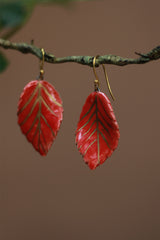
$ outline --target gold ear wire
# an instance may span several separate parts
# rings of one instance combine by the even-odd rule
[[[107,85],[111,96],[114,101],[115,99],[115,98],[112,92],[109,81],[108,77],[104,64],[102,64],[102,65],[104,72]]]
[[[43,48],[41,49],[42,55],[42,59],[40,61],[40,79],[43,80],[44,72],[44,68],[43,70],[44,64],[44,57],[45,53]]]
[[[95,82],[94,80],[95,86],[95,90],[96,92],[99,88],[99,84],[100,86],[99,81],[95,68],[96,58],[100,57],[98,55],[94,57],[93,62],[93,71],[96,78]],[[107,86],[109,90],[109,92],[113,100],[115,100],[114,96],[111,89],[109,81],[105,67],[105,66],[106,65],[102,64],[103,69],[107,85]]]
[[[93,71],[96,78],[94,82],[95,87],[95,91],[98,91],[99,90],[100,82],[99,84],[99,79],[96,73],[95,67],[96,59],[98,56],[98,55],[94,57],[93,62]]]

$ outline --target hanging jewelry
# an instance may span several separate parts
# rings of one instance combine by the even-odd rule
[[[51,84],[43,79],[44,77],[44,72],[43,65],[44,67],[45,54],[44,49],[41,49],[42,53],[42,58],[40,61],[40,74],[38,80],[34,80],[30,82],[25,86],[23,91],[20,96],[17,113],[18,117],[18,123],[20,126],[22,132],[26,137],[29,142],[32,143],[33,147],[43,156],[47,154],[51,146],[57,135],[57,133],[60,127],[63,116],[63,112],[62,101],[59,94]]]
[[[86,100],[81,112],[79,121],[77,126],[76,135],[76,144],[79,151],[82,155],[86,164],[91,168],[89,169],[94,169],[105,161],[111,155],[113,151],[117,148],[120,135],[119,130],[118,124],[115,117],[110,101],[104,93],[100,91],[99,86],[99,80],[95,68],[96,58],[99,56],[95,56],[93,60],[93,71],[96,78],[94,84],[95,91],[90,94]],[[114,99],[110,86],[107,74],[104,65],[102,65],[104,72],[109,91],[113,99]]]

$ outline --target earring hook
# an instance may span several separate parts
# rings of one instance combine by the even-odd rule
[[[96,59],[96,58],[100,56],[98,55],[94,57],[93,60],[93,71],[96,78],[94,82],[95,87],[95,91],[99,91],[99,87],[100,85],[98,76],[95,69]]]
[[[40,79],[43,80],[44,72],[44,68],[43,70],[44,65],[44,61],[45,59],[44,58],[45,52],[43,48],[41,49],[42,55],[42,59],[40,61]]]
[[[98,55],[94,57],[93,62],[93,71],[96,78],[95,82],[94,80],[95,86],[95,91],[99,90],[99,85],[100,85],[98,76],[95,69],[96,59],[97,58],[100,56]],[[109,81],[105,67],[105,66],[106,65],[102,64],[103,69],[107,85],[107,86],[109,90],[109,92],[113,100],[115,100],[114,96],[111,89]]]

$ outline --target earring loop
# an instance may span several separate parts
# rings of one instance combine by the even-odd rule
[[[93,71],[96,78],[95,82],[94,80],[95,87],[95,91],[99,91],[99,85],[100,85],[98,76],[95,69],[96,59],[97,58],[100,56],[98,55],[94,57],[93,60]],[[109,90],[109,92],[113,100],[115,100],[114,96],[111,89],[109,81],[105,67],[105,66],[106,65],[102,64],[103,69],[107,85],[107,86]]]
[[[44,72],[44,68],[43,70],[44,65],[44,61],[45,59],[44,58],[45,52],[43,48],[41,49],[42,55],[42,59],[40,61],[40,79],[43,80]]]
[[[95,91],[99,91],[99,87],[100,85],[98,76],[95,69],[96,59],[97,58],[100,56],[98,55],[94,57],[93,60],[93,71],[96,78],[94,81]]]

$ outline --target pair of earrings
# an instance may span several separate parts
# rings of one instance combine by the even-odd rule
[[[43,79],[44,72],[43,68],[44,62],[44,49],[42,49],[42,59],[40,62],[40,74],[39,78],[28,83],[25,87],[19,99],[17,115],[18,115],[18,123],[20,126],[22,132],[32,144],[35,149],[42,155],[46,155],[55,139],[63,117],[63,112],[62,101],[58,93],[52,85]],[[112,154],[113,150],[117,147],[120,134],[118,125],[110,102],[106,95],[99,90],[99,80],[95,70],[96,56],[93,60],[93,69],[96,79],[94,82],[95,87],[95,91],[89,95],[83,107],[77,127],[76,134],[76,144],[79,151],[90,168],[90,169],[94,169],[101,164]],[[102,64],[105,75],[111,96],[113,97],[104,65]]]

